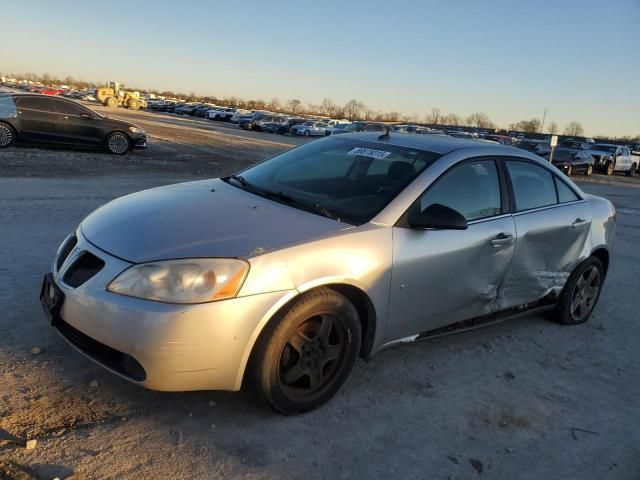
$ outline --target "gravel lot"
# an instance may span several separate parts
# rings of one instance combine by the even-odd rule
[[[368,363],[358,362],[350,380],[328,405],[299,417],[277,416],[245,392],[158,393],[146,391],[113,376],[74,351],[46,324],[37,299],[42,275],[48,269],[58,244],[90,211],[113,198],[143,188],[230,172],[301,142],[294,138],[244,132],[210,122],[119,110],[113,116],[133,118],[150,133],[150,148],[122,158],[91,152],[19,148],[0,151],[0,437],[0,478],[137,478],[393,478],[440,479],[640,479],[640,364],[637,353],[639,317],[635,301],[640,283],[640,181],[595,176],[583,189],[612,199],[618,210],[618,232],[610,271],[599,304],[589,324],[564,328],[535,315],[463,334],[405,345],[383,352]],[[35,449],[26,449],[26,440],[36,440]]]

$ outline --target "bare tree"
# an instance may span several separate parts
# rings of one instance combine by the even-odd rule
[[[463,119],[458,115],[454,113],[450,113],[452,114],[445,115],[442,119],[442,123],[446,125],[457,126],[461,126],[463,123]]]
[[[433,124],[439,124],[442,122],[443,116],[440,111],[439,108],[432,108],[431,112],[430,113],[426,115],[425,119],[426,123]]]
[[[279,111],[281,108],[280,102],[278,98],[274,97],[272,97],[267,105],[267,108],[272,111]]]
[[[582,126],[579,122],[575,121],[571,121],[566,127],[564,131],[564,135],[575,136],[581,136],[584,134],[584,130]]]
[[[328,98],[324,98],[322,101],[320,106],[322,114],[328,116],[332,116],[334,115],[336,111],[336,107],[332,100]]]
[[[537,118],[533,118],[529,120],[524,120],[511,125],[511,129],[525,132],[530,133],[534,133],[539,132],[541,125],[541,120]]]
[[[552,121],[549,125],[548,128],[548,132],[553,135],[557,134],[559,130],[559,128],[556,122]]]
[[[344,108],[347,118],[354,120],[361,117],[362,113],[366,108],[363,103],[353,99],[346,103]]]
[[[486,113],[482,112],[476,112],[467,117],[467,122],[470,126],[480,128],[493,128],[493,124]]]
[[[293,114],[295,114],[301,111],[302,109],[302,103],[300,100],[296,99],[289,99],[287,102],[287,107],[289,111]]]

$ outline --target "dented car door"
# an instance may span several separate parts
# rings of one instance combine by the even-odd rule
[[[496,309],[503,309],[528,304],[542,299],[549,294],[559,294],[573,269],[584,257],[583,253],[588,236],[591,222],[591,213],[585,201],[568,184],[563,181],[560,172],[556,175],[528,160],[507,160],[506,169],[512,186],[514,203],[513,217],[517,234],[514,257],[496,301]]]
[[[516,231],[513,218],[509,212],[506,192],[501,180],[497,164],[493,159],[473,159],[457,165],[445,173],[431,185],[418,201],[422,210],[433,204],[445,205],[461,213],[468,220],[468,228],[464,230],[414,229],[398,224],[393,231],[393,266],[390,299],[390,320],[386,333],[386,339],[395,339],[409,336],[459,321],[491,313],[497,293],[514,253]]]

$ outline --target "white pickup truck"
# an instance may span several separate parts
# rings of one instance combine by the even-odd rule
[[[624,172],[627,176],[631,176],[635,175],[638,165],[638,157],[632,154],[629,147],[612,144],[597,143],[590,146],[585,152],[594,158],[594,164],[596,169],[610,176],[617,172]]]
[[[636,165],[636,172],[640,174],[640,143],[636,143],[638,144],[631,145],[630,148],[631,152],[632,160]]]

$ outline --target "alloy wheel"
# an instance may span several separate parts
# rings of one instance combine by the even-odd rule
[[[571,298],[570,312],[572,317],[575,321],[580,322],[589,315],[595,304],[601,285],[601,276],[600,272],[596,266],[591,266],[584,271],[578,279],[574,288]]]
[[[303,401],[315,394],[331,383],[337,377],[344,366],[345,354],[349,340],[347,330],[341,320],[333,314],[320,314],[308,319],[299,326],[287,342],[280,356],[279,369],[279,382],[284,392],[289,398]]]
[[[0,125],[0,148],[5,147],[6,147],[12,143],[13,139],[13,133],[11,129],[7,126],[5,125]]]
[[[108,147],[110,151],[116,154],[123,154],[128,150],[129,146],[129,142],[127,138],[122,134],[114,134],[109,138],[108,143]]]

